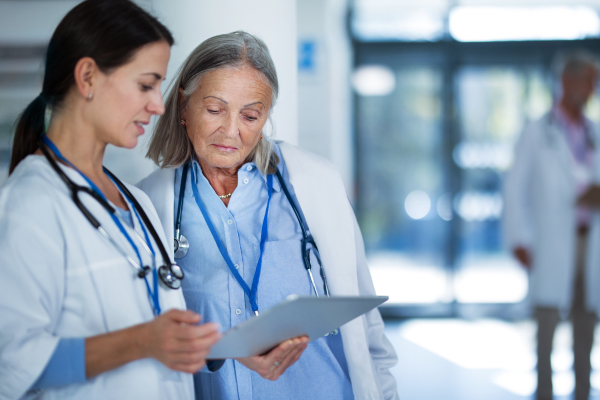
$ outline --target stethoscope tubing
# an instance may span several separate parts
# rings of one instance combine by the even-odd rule
[[[320,297],[316,287],[309,257],[309,253],[306,249],[308,244],[312,245],[315,250],[315,256],[320,266],[320,272],[323,282],[325,295],[329,298],[330,294],[325,273],[318,252],[318,248],[309,230],[300,214],[299,210],[295,203],[279,170],[280,169],[276,169],[276,176],[285,195],[299,223],[302,233],[302,257],[304,266],[307,271],[313,289],[317,297]],[[188,171],[192,162],[185,162],[183,166],[178,203],[177,215],[175,225],[175,240],[177,246],[186,238],[180,232],[181,227],[182,213],[186,186]],[[187,249],[183,253],[181,257],[185,256]]]
[[[127,229],[125,221],[108,202],[103,196],[96,192],[97,188],[90,182],[91,188],[75,184],[62,170],[54,160],[49,151],[58,152],[56,146],[48,139],[43,136],[40,142],[39,147],[51,166],[70,190],[72,199],[77,207],[91,224],[127,261],[131,265],[138,271],[137,276],[144,280],[156,314],[160,314],[160,308],[158,296],[158,276],[167,288],[176,289],[180,287],[180,281],[183,277],[183,271],[177,266],[172,264],[164,246],[144,210],[124,184],[105,167],[104,171],[124,194],[126,199],[131,205],[144,233],[146,240],[134,229]],[[99,222],[83,204],[79,197],[79,192],[84,192],[96,200],[111,216],[121,232],[131,245],[139,259],[139,263],[134,260],[108,233]],[[141,244],[145,251],[151,255],[152,268],[143,265],[140,254],[129,233],[133,232],[136,241]],[[166,266],[157,269],[155,252],[149,243],[150,239],[147,234],[146,227],[149,231],[160,251]],[[154,271],[154,290],[150,290],[150,285],[145,276],[151,271]],[[56,157],[63,159],[59,152]],[[161,271],[168,268],[168,272]],[[68,160],[64,161],[69,164]]]

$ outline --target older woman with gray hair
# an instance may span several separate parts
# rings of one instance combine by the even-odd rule
[[[160,118],[147,155],[162,167],[138,184],[152,199],[168,236],[175,238],[176,258],[186,274],[183,292],[189,308],[227,329],[268,308],[290,295],[371,295],[375,293],[365,257],[362,237],[339,175],[329,163],[317,156],[285,143],[272,141],[263,135],[263,129],[271,114],[279,89],[275,68],[265,43],[244,31],[209,38],[197,47],[186,60],[167,97],[165,114]],[[286,341],[265,355],[213,364],[195,375],[196,396],[203,399],[398,399],[396,384],[388,369],[397,363],[395,352],[384,334],[384,327],[379,311],[373,310],[341,327],[339,334],[331,334],[307,344],[307,337]],[[303,256],[307,257],[314,273],[308,278]]]

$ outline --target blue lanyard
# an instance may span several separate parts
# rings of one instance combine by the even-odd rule
[[[221,254],[228,266],[231,272],[248,297],[254,313],[258,316],[257,292],[260,275],[265,242],[266,242],[268,227],[268,214],[273,187],[273,179],[271,174],[267,175],[268,198],[261,232],[260,253],[252,284],[252,289],[250,289],[234,265],[223,244],[219,237],[215,228],[200,197],[196,184],[196,179],[195,170],[192,165],[191,169],[192,173],[192,180],[191,184],[194,197],[197,204],[204,218],[216,244]]]
[[[44,143],[55,155],[59,159],[70,166],[73,169],[78,172],[94,191],[106,201],[109,202],[104,195],[94,183],[84,174],[62,155],[60,151],[45,134],[41,137]],[[155,315],[160,315],[161,311],[158,295],[158,274],[156,266],[154,264],[153,273],[153,289],[152,291],[146,276],[143,276],[149,296],[152,301],[153,308]],[[144,268],[141,256],[137,247],[117,216],[109,213],[113,221],[135,251],[139,264],[140,268]],[[143,232],[145,238],[154,260],[156,255],[146,230],[136,209],[131,200],[123,193],[124,197],[131,206]]]

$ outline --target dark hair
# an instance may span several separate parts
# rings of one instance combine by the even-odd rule
[[[9,170],[9,175],[23,158],[37,150],[39,140],[44,131],[45,110],[48,105],[55,110],[60,107],[66,95],[74,84],[74,70],[77,63],[81,58],[92,57],[101,71],[106,73],[130,61],[138,49],[148,44],[159,41],[165,41],[172,46],[174,41],[169,30],[156,19],[130,0],[86,0],[75,7],[63,18],[50,39],[46,55],[43,89],[39,96],[30,103],[19,118],[14,137]]]

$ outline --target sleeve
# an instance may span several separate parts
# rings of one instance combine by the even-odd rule
[[[379,310],[376,308],[365,314],[367,325],[367,330],[366,334],[375,374],[380,391],[383,399],[388,400],[395,400],[399,399],[396,382],[389,369],[396,365],[398,360],[396,353],[392,345],[384,333],[384,324],[381,316]],[[370,272],[367,264],[362,235],[355,217],[354,219],[355,241],[357,265],[357,276],[360,295],[376,295]]]
[[[7,207],[6,202],[0,207],[0,295],[0,377],[0,400],[21,398],[40,376],[58,345],[60,338],[51,334],[62,309],[65,275],[65,248],[64,238],[54,210],[47,206],[48,199],[39,199],[25,207],[18,206],[16,201],[12,200],[13,207]],[[23,198],[20,203],[32,202],[31,199]]]
[[[523,131],[515,147],[515,154],[513,166],[506,176],[504,183],[504,204],[503,223],[505,242],[509,249],[513,249],[519,246],[523,246],[531,248],[533,240],[533,233],[531,195],[531,187],[534,163],[534,156],[533,152],[538,145],[535,140],[535,126],[530,124]]]
[[[85,363],[85,338],[62,338],[59,342],[52,356],[41,375],[31,388],[33,390],[69,385],[70,384],[85,382],[86,378]]]

